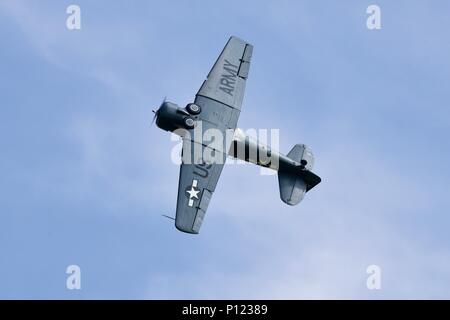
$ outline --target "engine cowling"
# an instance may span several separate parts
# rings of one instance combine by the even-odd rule
[[[180,107],[176,104],[171,102],[164,102],[161,106],[156,113],[156,125],[160,128],[167,131],[172,132],[178,129],[191,129],[195,126],[195,122],[188,111]]]

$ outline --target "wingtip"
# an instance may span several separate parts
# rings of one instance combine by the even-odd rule
[[[189,234],[199,234],[199,232],[192,229],[188,229],[183,227],[176,224],[175,225],[176,229],[182,232]]]
[[[249,44],[248,42],[239,37],[232,35],[231,37],[230,35],[229,42],[233,41],[237,41],[245,44]]]

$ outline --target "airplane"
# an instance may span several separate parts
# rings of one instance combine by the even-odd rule
[[[217,184],[227,156],[272,169],[277,170],[281,200],[289,205],[296,205],[303,199],[305,194],[321,182],[321,178],[312,172],[314,157],[310,148],[303,144],[296,144],[286,156],[256,140],[245,135],[242,130],[236,129],[240,113],[253,50],[252,45],[236,37],[231,36],[196,95],[195,100],[184,108],[165,100],[155,112],[154,120],[159,128],[180,135],[183,140],[175,222],[175,227],[180,231],[192,234],[198,234],[213,193]],[[223,148],[214,147],[194,137],[196,130],[203,134],[212,129],[225,136],[230,131],[234,134],[222,144]]]

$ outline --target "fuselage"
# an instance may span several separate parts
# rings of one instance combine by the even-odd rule
[[[278,151],[250,136],[245,134],[243,130],[237,128],[234,133],[231,147],[228,154],[233,158],[238,159],[264,167],[272,169],[277,171],[281,168],[296,167],[300,167],[302,164],[291,159]]]
[[[280,170],[301,169],[311,170],[313,165],[314,159],[311,150],[303,144],[304,150],[297,161],[288,156],[282,154],[278,151],[272,149],[264,143],[247,135],[240,129],[236,129],[233,133],[231,143],[224,141],[220,144],[229,149],[223,151],[231,157],[278,171]],[[172,132],[181,136],[185,135],[190,130],[194,132],[194,137],[196,130],[201,124],[195,115],[190,114],[185,108],[180,108],[174,103],[164,101],[160,108],[156,112],[156,122],[157,126],[164,130]],[[218,129],[219,136],[222,136],[222,132]],[[203,134],[202,129],[199,134]]]

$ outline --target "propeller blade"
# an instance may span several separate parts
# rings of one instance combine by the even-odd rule
[[[159,110],[166,101],[166,97],[167,99],[166,95],[160,105],[156,111],[154,110],[151,111],[154,113],[154,116],[151,123],[151,126],[153,126],[158,115],[158,112]]]
[[[153,118],[151,122],[151,125],[152,127],[155,122],[157,116],[157,112],[153,111],[155,113]]]

